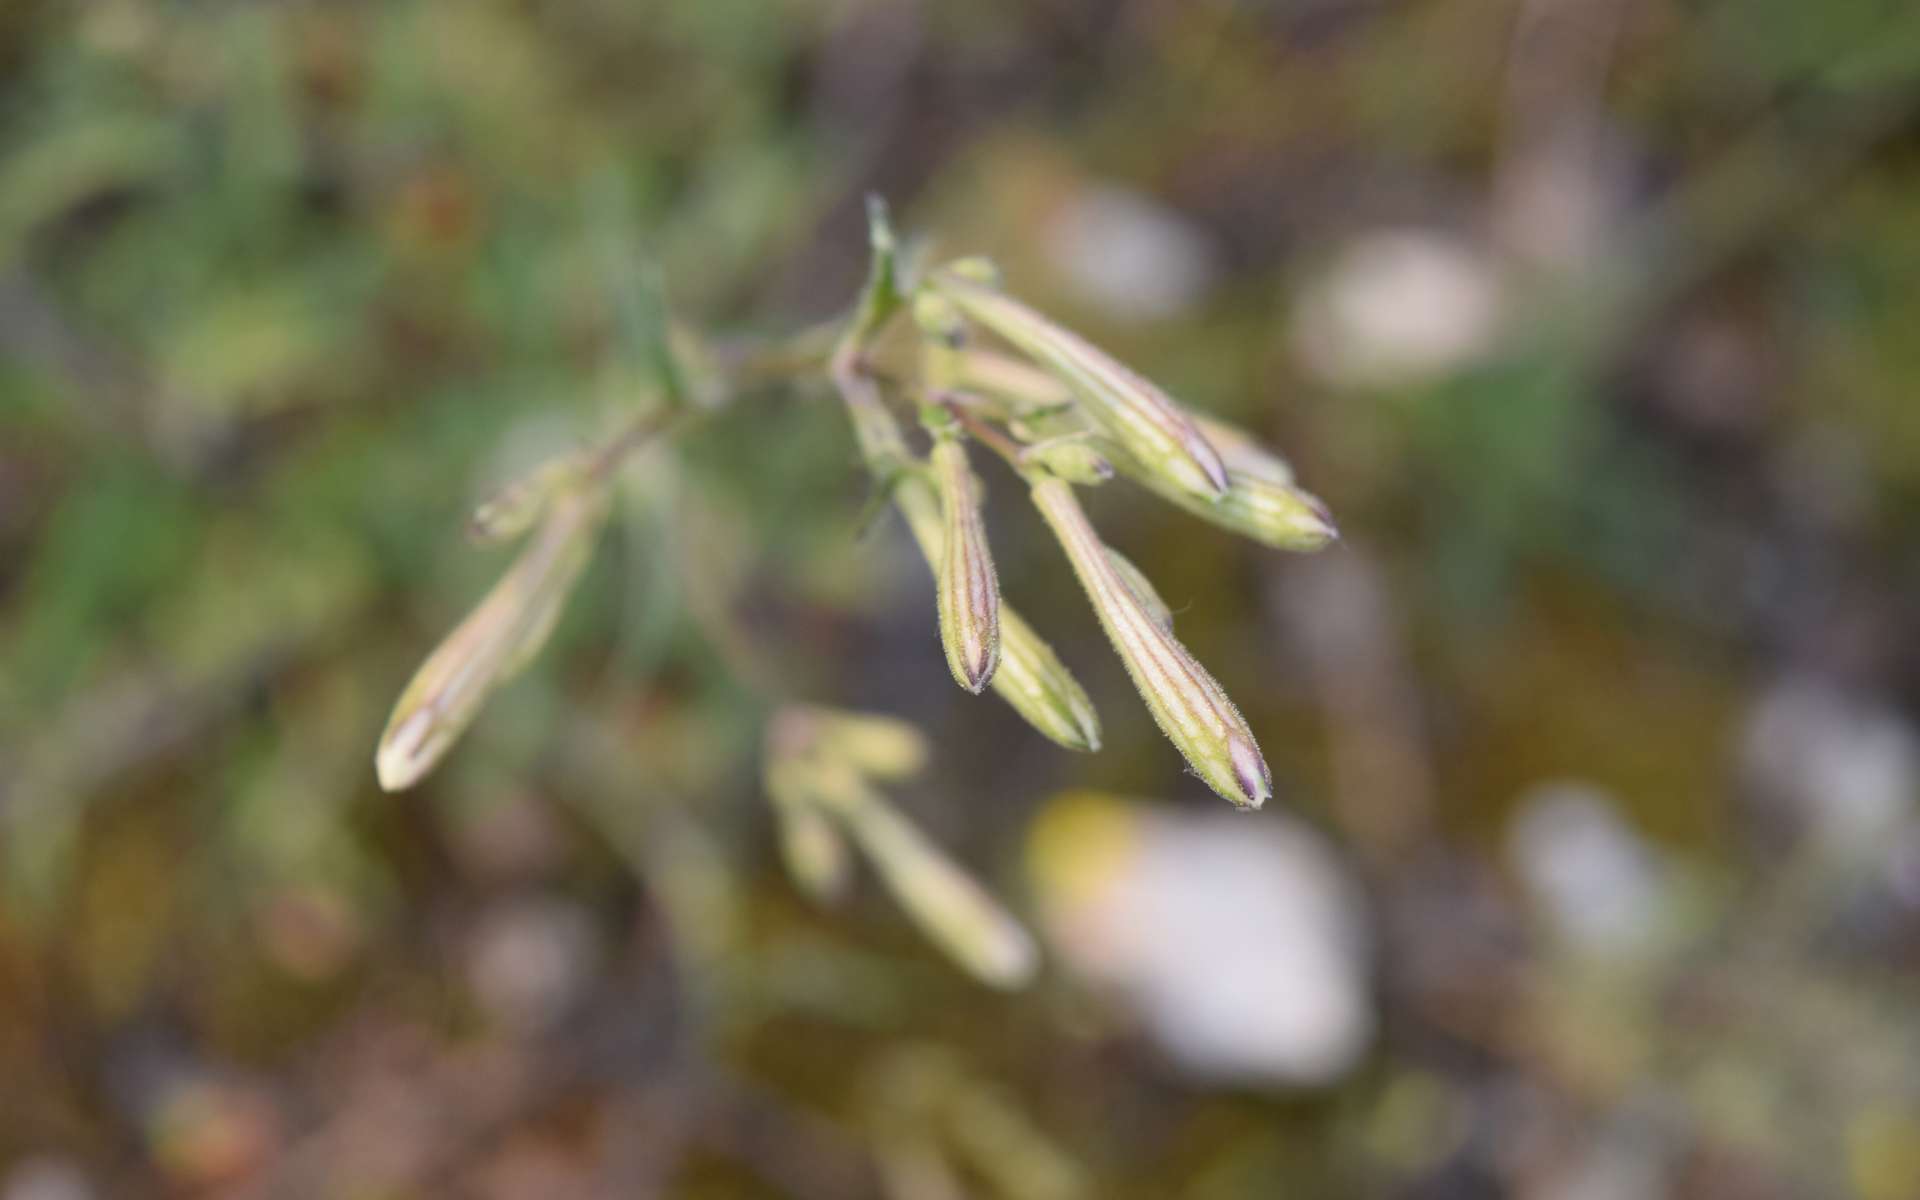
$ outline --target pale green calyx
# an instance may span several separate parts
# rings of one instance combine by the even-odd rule
[[[542,514],[552,496],[562,488],[580,482],[587,467],[581,455],[568,455],[547,461],[501,487],[478,505],[470,516],[467,528],[469,539],[481,544],[491,544],[512,539],[525,533]]]
[[[998,614],[1000,637],[999,663],[989,686],[1043,736],[1068,749],[1091,753],[1101,747],[1101,725],[1089,695],[1046,642],[1003,599]],[[937,492],[920,472],[901,476],[892,495],[928,565],[937,572],[944,545],[941,508]]]
[[[936,573],[938,618],[941,641],[950,670],[962,688],[977,694],[987,686],[998,666],[1000,652],[999,587],[979,503],[981,488],[970,467],[962,443],[949,433],[935,440],[931,464],[942,507],[942,546]]]
[[[1255,473],[1235,468],[1228,471],[1228,491],[1218,502],[1195,501],[1190,495],[1169,485],[1159,473],[1116,447],[1109,447],[1116,470],[1172,503],[1216,525],[1278,549],[1300,552],[1317,551],[1338,540],[1339,533],[1325,504],[1314,495],[1280,478],[1274,464],[1284,467],[1284,463],[1270,457],[1267,464],[1253,464]]]
[[[1111,563],[1135,598],[1158,625],[1169,633],[1173,630],[1174,621],[1172,611],[1151,581],[1134,563],[1117,550],[1108,546],[1107,555]]]
[[[974,976],[996,987],[1011,988],[1026,984],[1038,966],[1038,950],[1030,934],[970,875],[930,841],[874,787],[875,776],[850,749],[867,734],[882,732],[884,742],[897,732],[898,722],[801,706],[781,710],[770,724],[767,738],[765,784],[778,821],[783,857],[798,886],[819,901],[837,898],[849,880],[847,837],[857,844],[906,913],[935,944]]]
[[[376,772],[383,790],[396,791],[412,786],[434,766],[472,722],[489,694],[524,667],[551,634],[566,600],[585,565],[607,509],[604,488],[588,485],[560,490],[547,501],[544,517],[519,557],[486,597],[427,658],[399,697],[376,751]]]
[[[1219,453],[1229,473],[1230,483],[1234,475],[1265,480],[1284,485],[1293,485],[1295,477],[1291,467],[1286,460],[1247,431],[1230,423],[1203,413],[1189,410],[1189,415]]]
[[[765,786],[774,811],[783,862],[797,886],[817,903],[831,903],[844,894],[851,879],[851,857],[842,833],[814,797],[807,763],[776,759],[768,764],[765,775]]]
[[[1248,726],[1216,680],[1187,652],[1136,593],[1085,516],[1069,485],[1056,479],[1040,479],[1032,487],[1033,500],[1064,549],[1104,629],[1157,724],[1201,778],[1218,793],[1242,808],[1259,808],[1271,794],[1271,777]]]
[[[841,814],[849,830],[901,906],[929,938],[981,981],[1006,990],[1021,987],[1031,980],[1039,964],[1039,951],[1031,935],[971,876],[951,860],[890,805],[875,795]]]
[[[1100,750],[1102,733],[1098,714],[1087,693],[1046,642],[1010,608],[1003,604],[1000,613],[1001,639],[1000,665],[993,678],[993,689],[1042,734],[1067,749],[1088,752]]]
[[[1218,499],[1227,491],[1226,469],[1218,454],[1181,406],[1157,387],[1082,338],[1014,299],[957,275],[949,269],[936,274],[931,284],[976,322],[990,329],[1066,382],[1096,425],[1137,459],[1161,475],[1170,485],[1203,502]]]
[[[1064,437],[1042,439],[1026,446],[1021,452],[1020,459],[1023,466],[1037,467],[1071,483],[1093,487],[1113,477],[1114,466],[1095,449],[1088,438],[1082,435],[1069,435]]]

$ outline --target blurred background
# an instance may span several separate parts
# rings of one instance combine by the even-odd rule
[[[1920,1197],[1920,10],[1897,0],[652,0],[6,1],[0,5],[0,1198],[231,1197],[1539,1197]],[[619,510],[550,647],[418,790],[381,795],[370,758],[393,697],[511,558],[461,538],[471,505],[518,466],[611,429],[646,386],[626,313],[656,280],[678,320],[719,337],[782,336],[842,312],[860,284],[867,191],[942,253],[994,255],[1012,288],[1191,402],[1261,431],[1337,514],[1345,540],[1315,557],[1268,552],[1113,483],[1087,496],[1102,531],[1150,574],[1262,740],[1280,794],[1259,816],[1230,814],[1157,734],[1012,476],[983,466],[1003,586],[1089,687],[1107,727],[1101,754],[1069,755],[947,678],[926,574],[893,516],[878,519],[842,411],[818,378],[767,389],[627,469]],[[835,910],[811,906],[784,876],[759,778],[763,723],[792,700],[898,715],[928,735],[931,765],[893,799],[1036,930],[1046,965],[1027,991],[993,992],[943,960],[869,877]]]

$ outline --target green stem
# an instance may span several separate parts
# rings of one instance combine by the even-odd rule
[[[969,435],[999,455],[1018,473],[1025,477],[1027,473],[1021,446],[1001,431],[971,412],[963,405],[955,403],[949,399],[942,399],[942,405]]]

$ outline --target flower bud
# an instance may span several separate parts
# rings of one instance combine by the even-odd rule
[[[915,323],[924,335],[950,347],[959,347],[965,341],[965,325],[963,316],[953,303],[937,293],[923,290],[914,293],[911,310]]]
[[[960,384],[965,389],[999,398],[1008,402],[1020,413],[1067,408],[1073,404],[1073,392],[1061,379],[1016,357],[970,346],[961,355],[958,363]]]
[[[1278,549],[1306,552],[1322,549],[1340,537],[1327,506],[1319,498],[1297,487],[1252,476],[1231,474],[1229,496],[1205,514],[1208,519]]]
[[[1160,627],[1169,633],[1173,631],[1174,620],[1172,611],[1147,576],[1130,560],[1110,546],[1107,550],[1108,558],[1133,596]]]
[[[1116,457],[1116,468],[1167,500],[1212,523],[1277,549],[1304,552],[1319,550],[1339,539],[1338,531],[1325,504],[1311,494],[1293,485],[1235,471],[1229,473],[1229,493],[1215,505],[1192,501],[1184,494],[1162,485],[1157,476],[1134,463]]]
[[[819,903],[831,903],[844,894],[851,878],[851,861],[844,838],[827,814],[812,799],[805,779],[806,765],[791,760],[769,763],[765,786],[775,814],[782,857],[789,874],[800,889]]]
[[[598,489],[567,489],[553,495],[539,528],[514,564],[476,608],[428,657],[398,699],[376,751],[376,772],[383,789],[394,792],[411,786],[430,770],[472,722],[486,698],[527,663],[551,634],[566,600],[586,563],[606,510],[605,494]]]
[[[932,466],[943,509],[942,547],[937,570],[938,617],[941,640],[950,670],[961,686],[977,695],[995,674],[1000,652],[998,584],[979,507],[980,487],[971,470],[963,446],[955,436],[940,436],[932,450]]]
[[[582,467],[580,459],[572,455],[548,461],[500,488],[478,506],[469,519],[467,530],[469,538],[477,543],[490,544],[512,539],[526,532],[544,511],[549,500],[557,490],[581,479]]]
[[[1162,391],[1091,344],[1015,300],[947,272],[935,276],[935,285],[969,317],[991,329],[1067,382],[1096,425],[1171,485],[1201,501],[1217,500],[1227,490],[1226,472],[1220,457],[1182,408]]]
[[[925,766],[928,750],[926,738],[913,724],[890,717],[813,707],[799,710],[814,727],[819,751],[822,756],[840,759],[863,774],[878,780],[898,781],[916,775]]]
[[[878,797],[842,814],[849,829],[899,903],[921,929],[954,960],[984,982],[1005,989],[1019,988],[1030,980],[1038,965],[1038,950],[1030,934],[969,875],[924,837],[916,827]]]
[[[1271,778],[1247,724],[1218,683],[1160,623],[1130,588],[1066,483],[1042,479],[1031,488],[1034,502],[1063,547],[1105,630],[1157,724],[1195,770],[1216,792],[1241,807],[1259,808],[1271,793]]]
[[[1038,466],[1069,482],[1086,486],[1095,486],[1111,478],[1115,472],[1112,464],[1095,449],[1086,437],[1070,437],[1040,440],[1026,447],[1021,456],[1023,464]]]
[[[998,266],[991,260],[983,256],[970,256],[948,262],[942,269],[949,274],[988,289],[998,289],[1001,285],[1001,276]]]
[[[1235,475],[1267,480],[1282,485],[1292,485],[1295,477],[1290,464],[1247,431],[1211,416],[1189,410],[1189,415],[1203,434],[1219,453],[1228,471],[1230,484]]]
[[[1067,749],[1094,753],[1101,747],[1101,730],[1098,714],[1086,692],[1045,641],[1012,610],[1002,605],[1000,663],[993,680],[993,689],[1042,734]]]
[[[1068,749],[1093,753],[1101,747],[1099,716],[1087,694],[1050,647],[1004,600],[999,606],[1000,660],[989,686],[1045,737]],[[944,547],[939,497],[921,473],[903,475],[895,486],[893,497],[928,565],[936,570]]]

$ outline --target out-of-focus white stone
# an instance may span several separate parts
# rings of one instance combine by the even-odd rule
[[[1370,1044],[1375,1022],[1370,1000],[1367,940],[1357,887],[1317,833],[1276,813],[1264,813],[1257,821],[1229,814],[1184,814],[1114,800],[1077,795],[1057,803],[1036,832],[1035,875],[1046,929],[1061,959],[1077,973],[1118,993],[1174,1061],[1195,1075],[1223,1081],[1311,1085],[1331,1082],[1350,1068]],[[1063,819],[1063,805],[1080,810]]]
[[[1145,322],[1178,316],[1200,302],[1218,274],[1218,257],[1211,242],[1199,228],[1174,210],[1136,192],[1110,185],[1084,188],[1057,210],[1048,227],[1045,243],[1050,263],[1084,300],[1114,319]]]
[[[1914,814],[1916,797],[1920,795],[1920,740],[1910,723],[1888,705],[1817,681],[1790,678],[1771,687],[1748,715],[1743,738],[1742,765],[1758,802],[1773,808],[1835,852],[1861,852],[1892,844],[1891,838]]]
[[[1367,234],[1346,245],[1297,300],[1293,330],[1296,353],[1308,369],[1330,385],[1358,388],[1400,386],[1436,376],[1463,365],[1487,349],[1498,329],[1502,299],[1499,281],[1487,256],[1461,239],[1434,231],[1392,230]]]
[[[1526,794],[1509,832],[1508,848],[1512,864],[1543,917],[1555,932],[1577,951],[1602,955],[1626,954],[1649,947],[1658,927],[1668,890],[1659,865],[1640,837],[1622,820],[1609,796],[1595,785],[1569,781],[1544,784]]]

